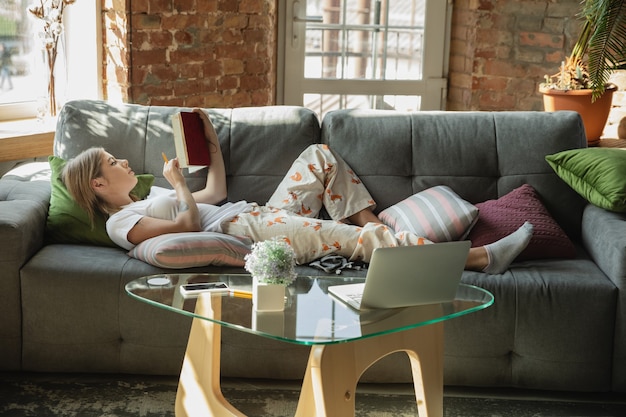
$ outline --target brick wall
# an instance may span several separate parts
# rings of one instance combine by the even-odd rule
[[[104,0],[102,8],[102,16],[103,28],[102,33],[104,49],[103,54],[103,92],[104,98],[110,100],[118,102],[132,102],[129,96],[130,80],[130,29],[129,8],[130,0]]]
[[[452,21],[448,110],[543,110],[542,98],[537,89],[545,74],[555,74],[561,62],[571,49],[580,28],[580,21],[575,17],[580,8],[580,0],[455,0]]]
[[[105,0],[103,7],[103,35],[105,48],[104,89],[106,98],[141,104],[213,107],[236,107],[269,105],[275,102],[275,82],[276,8],[273,0],[132,0]]]
[[[142,104],[165,104],[210,107],[231,107],[268,105],[275,103],[276,56],[276,0],[132,0],[105,0],[103,13],[105,53],[105,89],[107,98]],[[575,16],[581,0],[454,0],[448,103],[448,110],[542,110],[542,99],[536,89],[546,73],[553,74],[571,48],[581,24]]]

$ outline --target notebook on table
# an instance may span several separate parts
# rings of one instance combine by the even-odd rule
[[[470,240],[421,245],[374,249],[364,283],[329,286],[328,292],[355,309],[392,308],[444,302],[454,300],[461,279],[471,244]]]

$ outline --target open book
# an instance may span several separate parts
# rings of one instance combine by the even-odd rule
[[[209,145],[205,136],[203,123],[199,114],[194,112],[179,112],[171,116],[175,143],[176,154],[181,168],[188,168],[189,172],[194,172],[210,165],[210,156]]]

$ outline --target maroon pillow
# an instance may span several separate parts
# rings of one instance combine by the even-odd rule
[[[475,205],[479,210],[479,219],[467,237],[472,243],[472,247],[482,246],[494,242],[518,229],[526,220],[534,225],[533,235],[526,249],[518,256],[517,260],[522,260],[546,258],[570,258],[575,257],[576,253],[575,247],[563,230],[552,217],[539,198],[533,186],[526,184],[495,200],[491,200]]]

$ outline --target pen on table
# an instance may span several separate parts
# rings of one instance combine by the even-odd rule
[[[167,164],[168,163],[168,159],[165,153],[163,151],[162,153],[162,157],[164,161]]]
[[[252,298],[252,293],[248,291],[236,290],[231,289],[229,292],[232,295],[237,297],[248,298]]]

